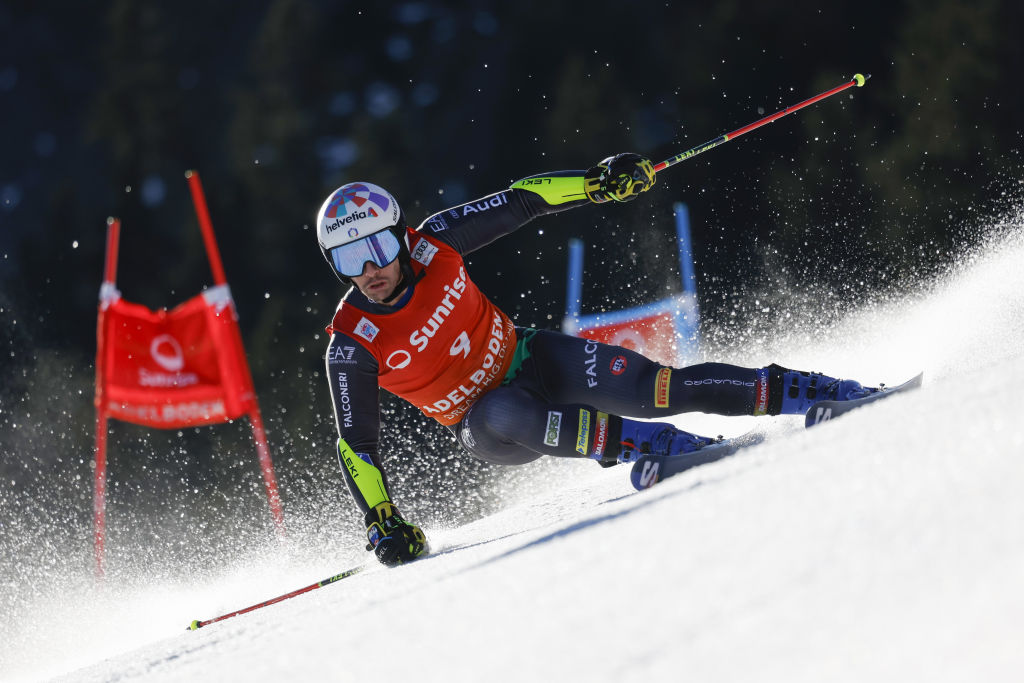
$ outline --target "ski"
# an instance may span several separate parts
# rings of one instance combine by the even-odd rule
[[[923,372],[896,387],[884,387],[879,391],[862,398],[844,401],[828,400],[817,402],[808,409],[805,419],[805,427],[809,428],[820,423],[828,421],[857,408],[876,401],[887,398],[895,394],[918,388],[923,384]]]
[[[637,490],[644,490],[664,479],[675,475],[697,466],[714,462],[732,454],[740,449],[763,442],[766,435],[755,432],[749,432],[740,436],[722,440],[689,453],[677,455],[644,455],[634,462],[631,472],[630,481]]]

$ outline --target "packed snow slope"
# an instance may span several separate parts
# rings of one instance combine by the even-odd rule
[[[512,498],[502,512],[455,529],[426,529],[436,553],[396,570],[378,567],[271,607],[187,633],[190,620],[209,618],[315,582],[347,566],[283,566],[270,554],[225,569],[214,579],[102,597],[89,594],[27,624],[7,647],[13,666],[1,679],[55,676],[68,681],[331,680],[862,681],[1020,681],[1024,675],[1024,432],[1020,411],[1024,363],[1024,246],[1019,229],[984,249],[926,290],[856,311],[820,335],[774,339],[747,363],[778,361],[875,382],[897,383],[923,369],[926,386],[806,431],[798,418],[720,418],[682,415],[677,422],[694,430],[736,434],[754,426],[769,433],[766,442],[638,493],[631,489],[626,467],[603,470],[587,462],[552,461],[537,464],[545,484]],[[353,549],[350,564],[363,564],[368,556]]]

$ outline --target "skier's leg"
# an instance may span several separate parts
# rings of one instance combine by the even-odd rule
[[[707,363],[681,368],[673,368],[659,364],[631,350],[549,331],[538,331],[531,340],[530,353],[515,384],[522,386],[555,403],[582,403],[595,406],[601,410],[632,417],[657,418],[688,412],[701,412],[725,415],[754,415],[757,370],[719,363]]]
[[[761,368],[749,368],[723,363],[705,363],[679,368],[664,366],[630,350],[549,331],[538,331],[533,337],[529,356],[516,383],[556,403],[584,403],[617,414],[631,417],[656,418],[690,412],[700,412],[730,416],[796,414],[805,412],[816,400],[852,400],[877,391],[852,380],[840,380],[818,373],[791,370],[775,364]]]
[[[453,429],[460,443],[476,457],[492,463],[512,465],[528,463],[543,455],[563,457],[589,457],[606,466],[635,460],[642,453],[656,453],[675,454],[694,451],[715,440],[697,436],[663,423],[633,421],[580,404],[550,404],[524,389],[514,386],[501,386],[481,397]]]
[[[489,392],[479,399],[453,429],[462,446],[477,458],[493,463],[512,465],[528,463],[544,455],[567,457],[600,457],[606,453],[609,441],[609,424],[612,417],[583,404],[550,404],[524,389],[513,386],[501,386]]]
[[[748,368],[722,363],[706,363],[680,368],[664,366],[630,350],[548,331],[537,331],[530,340],[527,358],[513,384],[555,404],[579,404],[608,415],[615,460],[629,462],[644,452],[675,454],[692,452],[713,440],[682,431],[668,423],[637,421],[628,417],[657,418],[688,412],[701,412],[725,415],[770,415],[803,413],[814,401],[829,398],[851,399],[873,392],[854,381],[838,380],[824,375],[789,370],[777,365],[761,368]]]

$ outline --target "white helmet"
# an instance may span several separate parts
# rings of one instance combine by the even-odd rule
[[[317,218],[318,242],[324,256],[342,282],[349,283],[349,278],[362,272],[363,264],[370,260],[380,267],[409,252],[404,216],[397,202],[391,194],[373,183],[354,182],[342,186],[332,193],[320,208]]]

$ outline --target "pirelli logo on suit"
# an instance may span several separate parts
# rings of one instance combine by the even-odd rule
[[[664,367],[659,370],[656,377],[655,388],[655,399],[654,403],[656,408],[668,408],[670,404],[670,392],[671,368]]]

